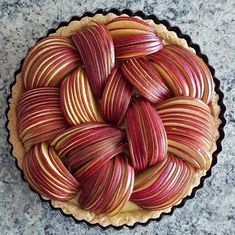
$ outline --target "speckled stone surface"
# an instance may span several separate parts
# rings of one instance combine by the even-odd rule
[[[82,0],[52,0],[29,0],[25,1],[17,0],[0,0],[0,102],[1,106],[0,115],[0,213],[0,234],[122,234],[216,234],[235,234],[235,228],[235,108],[235,0],[188,1],[170,0],[157,1],[131,0],[127,1],[121,0],[106,1]],[[29,47],[33,45],[36,39],[44,35],[49,28],[55,27],[58,22],[69,19],[73,15],[78,15],[88,10],[92,11],[98,8],[112,8],[129,8],[133,10],[142,10],[148,14],[155,14],[161,19],[165,18],[173,25],[179,26],[183,32],[190,35],[194,42],[199,44],[203,53],[209,57],[210,63],[216,70],[216,75],[221,81],[221,87],[225,95],[225,104],[227,108],[226,118],[228,122],[226,128],[226,138],[223,144],[223,151],[219,156],[218,164],[213,168],[213,174],[205,183],[204,188],[199,190],[194,199],[187,201],[183,208],[176,209],[172,216],[166,216],[159,222],[151,222],[147,227],[139,226],[132,230],[125,228],[120,231],[110,229],[103,231],[97,227],[92,229],[84,224],[75,224],[71,219],[64,217],[57,212],[50,209],[47,204],[40,201],[37,195],[30,190],[26,182],[22,180],[19,172],[15,167],[14,162],[10,155],[10,148],[6,140],[5,119],[6,98],[9,93],[9,85],[14,78],[13,73],[20,66],[20,61],[25,55]]]

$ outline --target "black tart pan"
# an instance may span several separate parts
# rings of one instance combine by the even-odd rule
[[[223,102],[224,95],[220,88],[220,82],[215,76],[215,71],[213,67],[209,65],[208,59],[206,55],[202,54],[199,45],[192,42],[190,36],[183,34],[179,28],[171,26],[167,20],[161,20],[153,14],[147,15],[141,11],[134,12],[128,9],[120,10],[113,8],[111,9],[99,9],[93,12],[86,12],[80,16],[72,16],[68,21],[64,21],[58,24],[57,27],[49,29],[45,36],[38,39],[37,42],[51,34],[56,32],[60,27],[67,26],[70,22],[74,21],[78,21],[85,17],[92,17],[97,14],[101,14],[106,15],[109,13],[113,13],[117,15],[126,14],[130,16],[138,16],[145,20],[149,19],[153,20],[157,24],[161,24],[165,25],[168,30],[176,33],[179,38],[184,38],[187,42],[190,47],[194,48],[198,56],[202,58],[209,68],[212,74],[215,86],[215,91],[219,97],[218,104],[221,110],[219,116],[221,123],[219,127],[219,139],[216,141],[217,149],[213,154],[213,159],[211,168],[207,171],[206,175],[202,177],[198,186],[194,188],[190,196],[185,197],[179,205],[173,206],[169,213],[162,213],[159,218],[155,219],[150,219],[144,223],[137,222],[131,226],[125,225],[119,226],[115,226],[111,225],[104,227],[99,224],[92,224],[84,220],[77,220],[73,215],[69,214],[65,214],[60,208],[56,208],[52,205],[51,200],[46,200],[42,198],[42,196],[29,186],[39,197],[41,201],[48,203],[51,209],[59,211],[62,215],[70,218],[76,223],[84,223],[90,227],[99,227],[103,229],[113,228],[117,230],[120,230],[125,227],[132,229],[138,225],[146,226],[152,221],[160,221],[163,216],[168,215],[172,215],[175,209],[183,207],[186,201],[193,198],[198,190],[203,187],[205,179],[209,178],[212,173],[212,168],[217,164],[217,158],[218,154],[222,151],[222,147],[221,143],[225,136],[224,132],[224,128],[226,121],[224,116],[226,108]],[[9,144],[11,147],[10,151],[12,156],[14,159],[16,168],[21,172],[21,176],[23,180],[25,180],[24,176],[23,171],[19,168],[17,159],[13,155],[13,147],[9,141],[10,134],[9,130],[7,126],[9,121],[7,115],[10,108],[9,103],[12,96],[11,93],[7,96],[7,108],[5,113],[7,120],[5,127],[8,133],[7,139]],[[10,92],[12,92],[12,88],[16,82],[16,75],[21,72],[22,66],[24,59],[22,59],[20,68],[14,73],[14,78],[10,85]]]

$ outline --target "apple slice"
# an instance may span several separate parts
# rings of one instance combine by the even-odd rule
[[[135,179],[134,189],[130,199],[140,207],[147,210],[161,210],[170,207],[180,201],[185,195],[194,178],[195,172],[194,168],[188,163],[170,154],[167,159],[157,164],[138,174]]]
[[[103,140],[108,140],[117,137],[121,139],[125,139],[125,133],[122,131],[111,126],[111,125],[103,123],[85,123],[70,128],[65,131],[57,136],[52,142],[51,144],[55,149],[60,157],[70,156],[88,146],[99,142]]]
[[[133,190],[134,182],[134,170],[128,163],[127,158],[123,155],[117,155],[105,164],[97,171],[93,174],[86,180],[82,181],[82,192],[79,198],[79,203],[84,210],[92,211],[98,214],[108,214],[109,216],[113,216],[119,212],[124,206],[129,199]]]
[[[104,27],[106,26],[93,22],[91,24],[77,32],[72,38],[80,54],[86,69],[88,78],[95,98],[100,99],[102,95],[107,79],[111,71],[114,66],[115,61],[114,48],[113,41],[109,31]]]
[[[70,200],[79,191],[80,185],[78,182],[65,167],[53,148],[49,146],[46,142],[42,142],[42,143],[34,145],[27,153],[23,161],[23,168],[24,174],[31,187],[33,188],[42,195],[50,199],[64,202]]]
[[[137,173],[144,170],[160,161],[164,160],[166,156],[167,150],[167,138],[166,134],[165,129],[159,116],[157,112],[154,108],[148,101],[141,98],[136,98],[129,106],[127,113],[126,119],[127,125],[127,134],[132,164],[134,168]]]
[[[118,135],[114,136],[109,138],[110,139],[105,139],[95,143],[83,148],[83,149],[72,154],[67,158],[66,165],[69,170],[74,173],[75,178],[79,180],[80,181],[82,181],[86,179],[95,172],[112,158],[117,155],[123,152],[126,152],[127,148],[127,144],[123,143],[123,135]]]
[[[210,151],[213,143],[214,123],[209,107],[203,102],[195,98],[189,97],[182,97],[178,96],[167,100],[157,106],[157,109],[166,131],[168,142],[168,152],[172,153],[177,156],[191,163],[196,168],[208,170],[211,164],[212,158]]]
[[[83,68],[79,67],[63,81],[60,90],[60,95],[61,105],[62,109],[67,121],[72,125],[76,125],[81,123],[90,122],[102,122],[103,120],[101,116],[96,102],[93,96],[87,77],[85,70]]]
[[[65,159],[65,164],[69,170],[80,182],[88,178],[98,170],[111,159],[122,152],[125,153],[127,152],[127,145],[125,142],[126,135],[124,131],[114,128],[108,124],[98,123],[85,123],[73,127],[67,130],[63,133],[57,136],[51,144],[59,154],[57,155]]]
[[[106,27],[110,30],[113,37],[116,38],[114,35],[121,36],[126,36],[126,31],[130,32],[129,33],[129,34],[134,35],[138,34],[139,31],[147,33],[150,32],[154,32],[154,31],[153,27],[143,20],[139,18],[130,17],[124,16],[119,16],[121,17],[116,17],[116,18],[110,21],[106,24]],[[122,29],[124,30],[119,30]]]
[[[109,77],[103,93],[101,104],[102,112],[105,119],[109,122],[118,126],[121,125],[124,118],[131,98],[132,92],[132,88],[128,82],[126,80],[122,73],[119,69],[115,68],[111,73]]]
[[[168,88],[162,79],[161,75],[156,70],[145,58],[140,58],[136,59],[132,59],[127,61],[124,61],[121,65],[121,69],[123,73],[128,80],[140,94],[151,102],[154,103],[158,103],[163,101],[167,98],[171,97],[172,95],[171,91]]]
[[[150,61],[162,76],[164,80],[175,96],[187,96],[194,97],[201,100],[207,104],[210,104],[213,95],[214,87],[213,78],[208,68],[201,58],[200,58],[195,54],[181,46],[177,45],[166,45],[163,49],[156,53],[150,55]]]
[[[112,36],[115,48],[115,52],[116,58],[120,60],[125,60],[145,56],[154,53],[163,48],[163,43],[161,39],[156,35],[153,28],[147,23],[140,19],[122,16],[116,18],[112,20],[106,24],[107,29],[109,30]]]
[[[39,42],[30,50],[25,59],[22,68],[22,75],[24,82],[24,86],[26,90],[41,87],[50,86],[54,86],[58,87],[63,79],[68,74],[76,68],[80,64],[81,60],[79,55],[76,51],[76,49],[70,39],[65,37],[59,36],[51,36],[44,39]]]
[[[25,92],[22,97],[18,105],[17,111],[18,119],[18,128],[19,136],[21,140],[24,144],[26,151],[34,144],[49,140],[54,137],[58,134],[66,130],[67,126],[63,115],[60,106],[59,89],[54,87],[44,87],[42,88],[36,88]]]

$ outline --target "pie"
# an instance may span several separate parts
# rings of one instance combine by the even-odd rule
[[[219,137],[218,127],[220,126],[218,96],[215,92],[213,78],[207,66],[184,39],[178,37],[175,32],[167,30],[163,24],[156,24],[151,20],[143,20],[139,17],[120,16],[110,13],[107,15],[97,14],[93,17],[85,17],[78,21],[73,21],[67,26],[59,28],[56,32],[41,40],[29,51],[13,86],[8,115],[10,135],[10,141],[13,147],[13,154],[31,187],[45,199],[50,199],[54,208],[61,208],[64,213],[73,215],[77,220],[85,220],[92,224],[120,226],[124,225],[132,225],[137,222],[145,222],[151,218],[157,218],[164,212],[170,212],[173,206],[178,205],[199,184],[201,179],[211,167],[212,154],[216,149],[216,141]]]

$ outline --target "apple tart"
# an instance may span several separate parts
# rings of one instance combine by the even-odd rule
[[[216,149],[216,141],[219,136],[218,129],[220,122],[218,116],[221,108],[217,105],[218,96],[214,90],[213,78],[207,66],[184,39],[178,38],[174,32],[168,31],[164,25],[155,23],[151,20],[143,20],[139,17],[120,16],[111,13],[107,15],[97,14],[93,17],[85,17],[78,21],[73,21],[67,26],[59,28],[56,32],[41,40],[28,52],[12,90],[12,98],[10,102],[9,120],[10,140],[13,146],[13,153],[28,182],[32,188],[46,199],[50,199],[53,206],[61,209],[66,214],[72,214],[77,220],[85,220],[93,224],[97,223],[103,226],[132,225],[137,222],[145,222],[151,218],[157,218],[164,212],[169,212],[173,206],[179,204],[199,183],[201,178],[211,168],[212,154]]]

